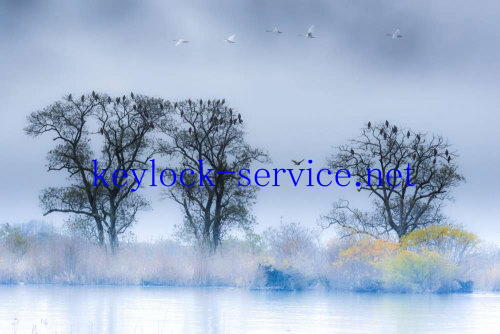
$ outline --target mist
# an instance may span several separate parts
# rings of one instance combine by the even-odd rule
[[[468,182],[454,191],[455,201],[445,209],[453,221],[466,227],[488,241],[500,241],[500,232],[497,226],[500,214],[497,170],[500,159],[497,148],[500,141],[498,104],[500,57],[498,12],[500,4],[494,1],[480,1],[472,5],[465,1],[380,1],[376,3],[365,1],[296,1],[215,2],[187,1],[173,5],[159,1],[60,2],[50,1],[43,3],[1,1],[0,6],[0,76],[1,116],[0,159],[6,164],[0,176],[1,222],[24,222],[42,217],[37,198],[42,188],[65,183],[65,175],[45,172],[45,156],[52,143],[49,137],[34,140],[23,133],[27,114],[51,103],[67,93],[81,94],[96,90],[118,95],[132,91],[173,100],[185,98],[223,98],[244,115],[249,143],[267,150],[273,159],[272,168],[287,168],[291,159],[311,159],[320,167],[333,149],[358,133],[367,121],[389,120],[393,123],[445,136],[460,154],[459,162]],[[313,227],[332,202],[341,197],[347,198],[361,207],[369,205],[371,199],[353,190],[281,187],[261,190],[255,210],[259,231],[279,224],[282,217]],[[173,225],[181,221],[182,216],[175,204],[159,200],[160,194],[148,188],[148,197],[153,200],[153,211],[142,214],[134,231],[140,241],[171,234]],[[299,37],[313,23],[317,39],[309,40]],[[55,215],[42,218],[58,227],[62,224],[64,217]],[[400,28],[404,38],[394,41],[384,35]],[[279,36],[264,33],[276,25],[285,32]],[[175,48],[172,39],[190,39],[187,45]],[[227,45],[222,40],[235,33],[237,44]]]

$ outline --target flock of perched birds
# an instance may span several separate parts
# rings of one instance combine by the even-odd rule
[[[302,34],[298,35],[309,39],[317,38],[316,37],[313,32],[314,30],[314,25],[311,25],[305,34]],[[393,32],[386,33],[386,36],[391,37],[389,38],[395,39],[402,38],[403,36],[400,31],[401,30],[397,29]],[[233,44],[236,43],[236,34],[233,34],[229,36],[223,41],[229,44]],[[283,33],[276,25],[273,29],[269,30],[265,30],[266,33],[271,33],[276,34],[278,35]],[[173,41],[175,42],[175,46],[178,46],[182,44],[188,43],[191,41],[181,38],[179,39],[174,39]]]

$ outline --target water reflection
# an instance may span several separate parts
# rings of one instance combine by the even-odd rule
[[[390,333],[455,332],[495,333],[500,321],[500,294],[446,295],[349,294],[316,292],[288,293],[284,292],[250,291],[240,289],[135,287],[103,287],[35,285],[31,286],[0,286],[0,333],[219,333],[374,333],[379,332]]]

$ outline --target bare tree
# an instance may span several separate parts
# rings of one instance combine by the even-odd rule
[[[250,206],[254,203],[256,188],[252,186],[237,186],[237,176],[232,171],[248,168],[253,161],[265,162],[268,158],[263,151],[251,147],[245,142],[241,115],[226,106],[224,100],[193,101],[187,100],[173,105],[175,118],[162,123],[161,130],[169,139],[162,147],[163,153],[175,156],[179,162],[176,174],[190,168],[194,173],[184,173],[184,185],[177,183],[166,194],[183,208],[184,214],[183,234],[193,238],[198,243],[212,252],[216,250],[225,234],[234,228],[249,229],[255,221],[250,212]],[[206,175],[209,169],[213,169],[212,173],[200,179],[198,175]]]
[[[416,229],[430,225],[442,223],[444,218],[441,209],[446,200],[450,200],[450,190],[465,179],[458,172],[456,161],[457,154],[451,151],[450,145],[440,136],[426,134],[399,128],[386,122],[375,125],[369,124],[362,129],[361,136],[350,141],[350,143],[339,147],[339,152],[329,158],[329,166],[336,169],[343,168],[348,169],[351,175],[359,184],[358,190],[367,192],[373,200],[374,210],[368,213],[351,207],[347,201],[341,200],[335,203],[330,213],[322,218],[323,227],[338,226],[344,235],[361,233],[377,237],[395,235],[400,238]]]
[[[25,129],[26,133],[35,137],[49,132],[57,144],[48,154],[48,171],[65,171],[72,184],[64,187],[51,187],[44,190],[40,198],[45,215],[55,212],[70,214],[69,222],[85,230],[88,236],[94,236],[100,245],[104,246],[106,234],[112,251],[118,248],[118,236],[126,231],[136,220],[136,215],[139,211],[148,208],[148,203],[133,190],[137,187],[135,178],[122,178],[132,170],[144,167],[156,151],[150,137],[156,123],[167,103],[159,99],[135,95],[112,98],[106,95],[93,93],[74,99],[71,94],[40,111],[33,112],[28,118],[28,125]],[[95,147],[100,147],[100,158],[93,152]],[[120,176],[113,172],[118,169],[122,170]]]

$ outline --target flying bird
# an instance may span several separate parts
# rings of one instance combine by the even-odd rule
[[[401,34],[399,29],[396,29],[394,32],[390,33],[386,33],[386,36],[388,36],[392,38],[393,39],[401,38],[404,36],[402,35]]]
[[[176,39],[172,41],[176,42],[175,45],[176,46],[178,46],[184,43],[189,43],[189,41],[184,39]]]
[[[267,33],[282,34],[282,31],[279,30],[277,26],[276,26],[271,30],[266,30]]]
[[[230,36],[226,39],[225,38],[225,42],[232,44],[236,43],[235,39],[236,35],[234,34]]]
[[[298,166],[299,165],[305,160],[303,159],[299,161],[291,159],[293,160],[290,160],[294,163],[293,164]]]
[[[314,25],[311,25],[308,30],[306,34],[300,36],[302,36],[306,38],[315,38],[317,37],[313,35]]]

